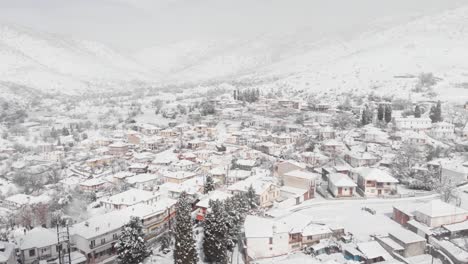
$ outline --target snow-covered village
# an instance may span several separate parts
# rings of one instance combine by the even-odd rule
[[[0,264],[276,264],[374,264],[468,264],[468,60],[468,5],[465,1],[449,0],[379,2],[366,0],[342,1],[219,1],[205,0],[189,2],[185,0],[161,1],[52,1],[7,0],[0,3]],[[152,30],[168,39],[165,43],[143,49],[131,42],[161,43],[160,36],[142,37]],[[163,26],[180,20],[189,29]],[[242,22],[245,15],[255,21],[250,28]],[[186,36],[186,40],[169,41],[172,35]],[[327,24],[330,12],[335,14],[336,22]],[[321,22],[322,35],[312,30]],[[221,38],[218,27],[231,36]],[[314,20],[304,9],[314,10]],[[96,10],[112,13],[103,17]],[[205,34],[219,39],[207,41]],[[347,10],[357,13],[346,17]],[[320,35],[313,38],[307,32]]]

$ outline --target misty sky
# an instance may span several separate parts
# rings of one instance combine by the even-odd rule
[[[133,51],[155,45],[190,39],[234,38],[252,37],[264,34],[289,34],[293,32],[304,32],[304,35],[333,34],[344,35],[359,31],[371,30],[376,25],[383,27],[404,22],[421,15],[431,14],[466,4],[467,0],[290,0],[0,0],[0,22],[12,23],[52,33],[68,35],[73,37],[100,41],[123,50]]]

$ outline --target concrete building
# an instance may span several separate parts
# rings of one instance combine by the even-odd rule
[[[355,193],[355,189],[357,186],[357,184],[349,178],[346,174],[338,173],[332,173],[328,175],[328,190],[331,192],[333,196],[338,198],[341,197],[352,197]]]

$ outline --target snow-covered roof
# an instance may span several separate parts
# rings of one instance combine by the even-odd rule
[[[389,233],[391,236],[404,243],[405,244],[409,244],[421,242],[424,242],[425,240],[424,238],[420,236],[415,233],[405,229],[401,228],[397,229],[396,229]]]
[[[359,167],[352,170],[357,173],[361,176],[366,180],[368,180],[387,183],[398,183],[398,180],[393,177],[387,172],[383,170],[377,168]]]
[[[15,245],[11,243],[0,241],[0,263],[7,263],[7,262],[15,249]]]
[[[90,179],[80,183],[81,186],[85,186],[89,187],[101,185],[106,183],[107,182],[100,178],[92,178],[94,179]]]
[[[341,173],[332,173],[328,175],[329,181],[333,183],[334,186],[341,187],[354,187],[358,186],[346,175]]]
[[[430,217],[438,217],[455,215],[466,214],[468,217],[468,211],[462,208],[451,205],[440,200],[432,200],[426,204],[416,210],[416,212],[426,215]]]
[[[159,193],[155,193],[147,191],[135,189],[131,189],[126,191],[112,196],[104,200],[101,202],[120,205],[128,205],[126,206],[137,204],[139,203],[149,201],[147,200],[157,199],[160,195]]]
[[[143,174],[137,174],[137,175],[126,178],[126,180],[129,184],[142,183],[150,181],[158,180],[159,176],[155,174],[149,174],[145,173]]]
[[[34,196],[23,194],[16,194],[6,198],[5,200],[12,203],[20,205],[33,204],[44,203],[48,203],[51,199],[50,197],[46,195]]]
[[[295,170],[288,172],[284,174],[286,176],[300,178],[304,179],[313,180],[317,179],[320,175],[318,174],[306,171],[298,170]]]
[[[364,256],[368,259],[374,259],[379,257],[383,257],[386,261],[387,260],[391,259],[390,255],[387,252],[377,241],[368,241],[370,242],[366,242],[358,243],[357,246],[358,250],[362,252]]]
[[[203,198],[196,204],[197,207],[208,208],[209,208],[209,202],[212,201],[218,200],[223,201],[230,197],[232,197],[232,195],[228,193],[222,191],[214,190],[208,194]]]
[[[27,232],[24,236],[19,238],[20,249],[23,250],[35,248],[42,248],[47,246],[51,246],[57,244],[57,233],[53,230],[40,227],[37,227]]]
[[[277,223],[273,220],[256,216],[248,215],[245,220],[244,225],[245,238],[253,238],[272,237],[274,232],[277,233],[288,233],[288,228],[285,224]]]

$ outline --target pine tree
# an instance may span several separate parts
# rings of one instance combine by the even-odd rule
[[[188,196],[186,192],[182,192],[179,198],[176,210],[176,214],[175,218],[176,222],[174,229],[175,246],[174,253],[174,264],[196,264],[198,261],[198,255],[196,250],[194,237],[193,234],[193,225],[191,217],[191,207]]]
[[[214,181],[212,177],[208,175],[206,178],[206,180],[204,184],[204,193],[206,194],[210,192],[215,190],[215,188]]]
[[[389,105],[385,107],[385,122],[387,123],[391,122],[392,118],[392,109],[390,105]]]
[[[372,113],[368,106],[366,106],[362,113],[361,122],[362,126],[364,126],[368,124],[372,123],[372,119],[373,119]]]
[[[222,202],[218,200],[214,201],[210,201],[210,210],[206,216],[204,223],[204,233],[203,248],[205,257],[205,261],[212,263],[224,264],[228,264],[228,230],[227,215],[224,206]]]
[[[132,217],[129,223],[123,226],[122,232],[116,244],[117,253],[118,257],[118,262],[124,264],[138,264],[142,262],[146,257],[150,255],[150,252],[147,247],[145,242],[142,224],[140,219],[136,217]]]
[[[384,119],[385,110],[383,105],[381,103],[378,108],[377,118],[379,121],[383,121]]]
[[[416,118],[420,118],[422,113],[421,112],[420,106],[418,105],[417,104],[414,111],[414,115]]]

